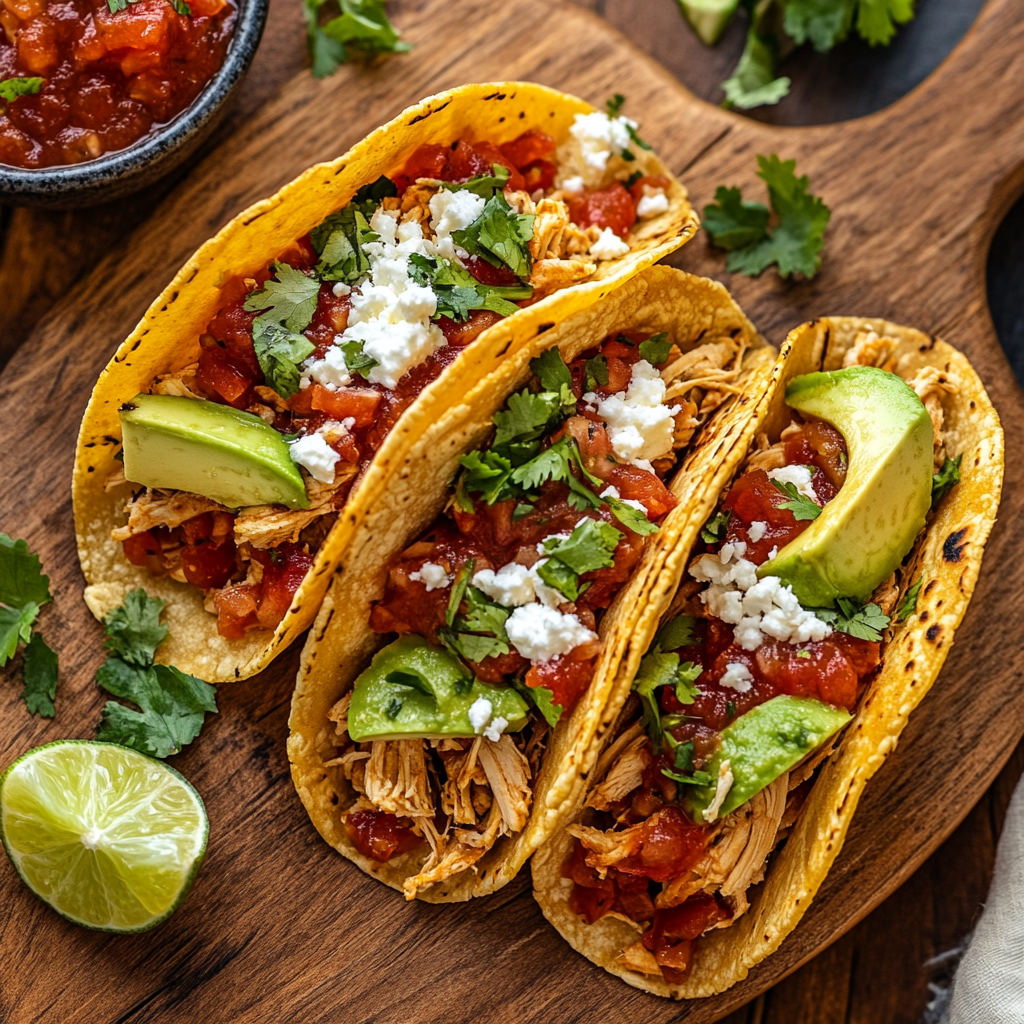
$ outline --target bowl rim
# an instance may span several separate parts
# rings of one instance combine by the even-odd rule
[[[255,55],[268,14],[269,0],[233,0],[237,9],[236,24],[223,62],[193,102],[154,132],[123,149],[78,164],[62,164],[39,168],[22,168],[0,163],[0,196],[4,192],[18,194],[72,192],[81,188],[95,188],[102,183],[122,181],[142,172],[162,157],[176,150],[210,122],[247,70]]]

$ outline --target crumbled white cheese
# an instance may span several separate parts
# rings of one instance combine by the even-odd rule
[[[734,640],[743,650],[754,651],[764,642],[765,635],[791,643],[823,640],[833,628],[801,605],[789,586],[783,584],[778,577],[768,576],[758,581],[756,564],[745,559],[746,546],[742,541],[723,545],[718,555],[706,553],[694,561],[689,570],[691,577],[710,584],[701,594],[701,599],[712,615],[734,626]]]
[[[332,289],[334,296],[339,298],[350,294],[352,289],[351,286],[344,282],[337,282]]]
[[[562,183],[561,188],[563,192],[575,194],[581,193],[585,187],[585,183],[583,177],[578,175],[565,179]]]
[[[446,587],[451,583],[452,577],[446,571],[442,565],[428,561],[422,565],[420,569],[409,574],[409,579],[415,581],[424,583],[428,592]]]
[[[618,258],[629,253],[630,245],[622,239],[610,228],[606,227],[601,232],[598,238],[592,242],[589,251],[589,255],[598,260],[609,260]]]
[[[533,603],[516,608],[506,621],[505,628],[510,641],[523,657],[536,662],[543,662],[568,653],[585,642],[596,640],[598,635],[584,626],[574,614],[567,614],[541,604]]]
[[[663,190],[657,191],[643,195],[635,207],[638,219],[647,219],[659,215],[668,211],[669,207],[668,199]]]
[[[734,777],[731,771],[731,760],[725,759],[720,766],[715,795],[711,803],[703,813],[703,819],[705,823],[712,823],[717,819],[719,811],[733,785]]]
[[[600,492],[600,497],[611,497],[619,500],[624,504],[644,513],[646,515],[648,510],[644,504],[638,500],[634,499],[622,499],[619,490],[613,485],[608,485],[604,490]]]
[[[314,381],[332,392],[340,387],[347,387],[351,382],[352,378],[348,371],[343,352],[338,346],[332,346],[321,359],[309,358],[303,365],[303,375],[300,379],[300,388],[308,388]]]
[[[582,177],[586,185],[595,186],[602,184],[610,159],[630,147],[631,141],[629,127],[636,128],[637,123],[623,117],[611,117],[603,111],[595,111],[588,114],[576,114],[568,137],[559,149],[557,159],[562,179],[560,184],[577,177]]]
[[[725,672],[719,680],[720,685],[730,688],[739,693],[745,693],[750,690],[753,682],[753,677],[748,668],[743,663],[728,663]]]
[[[764,521],[752,521],[749,526],[747,531],[748,537],[751,543],[758,543],[764,536],[767,531],[767,523]]]
[[[547,559],[542,559],[530,568],[516,563],[510,563],[499,569],[497,573],[492,570],[482,570],[474,575],[471,582],[489,598],[506,607],[515,608],[537,601],[552,608],[556,607],[565,600],[560,593],[543,582],[538,571]],[[543,541],[538,547],[543,554]]]
[[[497,716],[491,722],[483,731],[484,738],[496,743],[499,741],[500,737],[509,724],[507,719],[502,716]]]
[[[384,210],[382,206],[373,215],[369,226],[381,237],[378,241],[365,244],[363,248],[370,262],[370,276],[360,282],[352,293],[352,305],[347,328],[340,337],[340,342],[357,341],[362,343],[364,353],[378,362],[366,373],[369,381],[393,389],[403,376],[446,343],[444,335],[430,319],[436,311],[436,297],[429,286],[419,285],[409,276],[409,255],[416,253],[433,257],[437,251],[434,243],[424,239],[421,225],[416,222],[399,223],[399,213]]]
[[[340,458],[339,454],[332,449],[320,433],[306,434],[289,443],[289,452],[293,462],[302,467],[317,481],[329,485],[334,483],[335,475],[335,467]]]
[[[484,697],[480,697],[468,708],[468,717],[475,733],[481,734],[491,717],[493,710],[493,706],[490,700]]]
[[[817,503],[818,499],[811,482],[812,478],[812,468],[804,465],[792,465],[770,470],[767,473],[768,478],[783,483],[791,483],[795,485],[798,493]]]
[[[673,418],[681,407],[665,405],[666,386],[659,372],[647,360],[640,360],[633,366],[630,383],[627,389],[597,402],[596,411],[607,424],[612,447],[618,458],[653,472],[651,461],[671,453],[675,426]]]
[[[430,226],[436,236],[434,242],[438,255],[449,260],[459,260],[459,255],[451,238],[451,232],[469,227],[481,214],[486,202],[482,197],[466,190],[454,191],[442,189],[430,198],[429,206],[431,213]]]

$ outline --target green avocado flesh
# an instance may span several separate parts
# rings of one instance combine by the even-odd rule
[[[810,698],[801,698],[782,695],[773,698],[743,715],[721,733],[721,745],[713,758],[702,770],[712,776],[712,784],[703,787],[689,786],[683,798],[684,806],[696,822],[702,822],[704,813],[714,799],[721,764],[728,759],[734,782],[718,812],[719,818],[741,806],[785,772],[793,768],[809,753],[822,745],[852,718],[849,712]]]
[[[280,433],[257,416],[217,403],[174,396],[139,394],[119,410],[122,427],[125,478],[129,481],[146,486],[192,492],[232,508],[266,504],[281,504],[297,510],[310,507],[303,479]]]
[[[795,410],[826,421],[840,431],[847,443],[849,463],[844,485],[808,528],[758,569],[758,577],[779,576],[805,607],[833,607],[840,596],[865,601],[902,561],[923,527],[930,506],[933,460],[933,432],[930,417],[916,393],[895,374],[872,367],[859,366],[836,371],[814,373],[795,378],[786,389],[786,403]]]
[[[528,721],[528,705],[514,689],[496,687],[467,677],[466,670],[455,656],[414,634],[405,634],[376,654],[370,666],[356,679],[348,714],[348,732],[355,742],[417,738],[472,737],[479,734],[470,722],[469,709],[482,696],[492,704],[491,719],[504,718],[509,723],[503,731],[512,732],[522,729]]]
[[[715,45],[721,37],[728,26],[739,5],[739,0],[677,0],[684,17],[702,41],[708,45]]]

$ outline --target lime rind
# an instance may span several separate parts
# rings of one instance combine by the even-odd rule
[[[186,897],[205,854],[209,824],[201,798],[185,778],[167,764],[120,745],[102,742],[62,740],[28,751],[0,776],[0,840],[24,883],[41,899],[68,920],[92,929],[121,933],[149,930],[168,918]]]

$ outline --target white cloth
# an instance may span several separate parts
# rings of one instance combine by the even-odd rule
[[[1009,807],[1003,832],[999,843],[993,880],[985,910],[954,979],[947,1024],[1024,1024],[1024,780],[1017,787]]]

